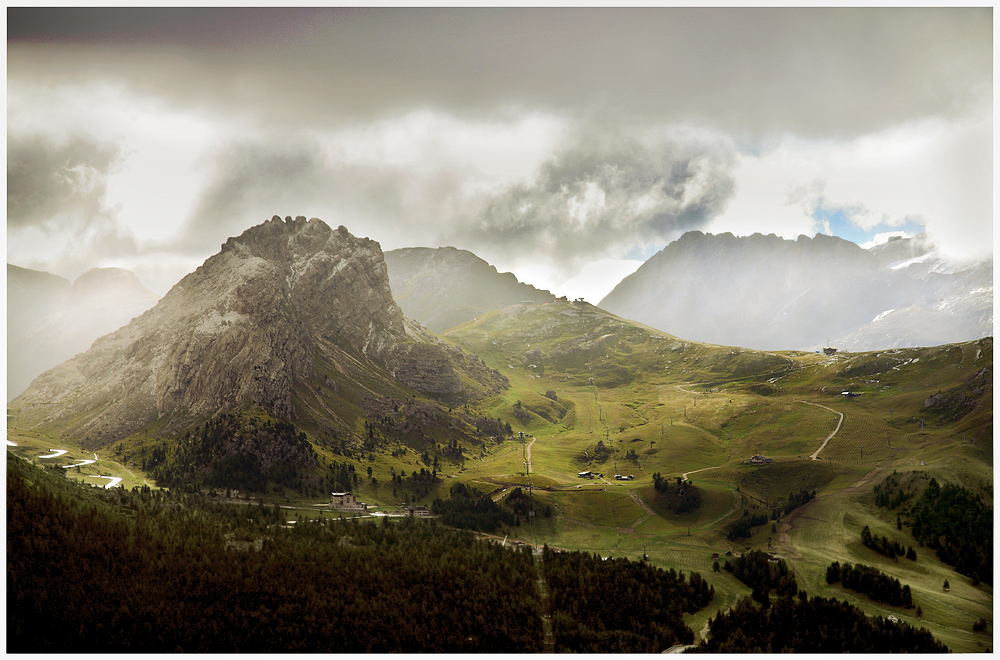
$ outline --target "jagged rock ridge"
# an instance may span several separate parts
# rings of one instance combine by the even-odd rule
[[[454,368],[473,364],[436,343],[420,344],[407,331],[402,312],[393,300],[380,247],[376,241],[352,236],[343,226],[333,230],[319,219],[275,217],[224,243],[221,251],[175,285],[156,306],[116,332],[99,339],[90,350],[40,376],[14,403],[22,421],[84,436],[87,443],[98,447],[157,423],[164,431],[229,410],[258,406],[279,417],[292,420],[335,412],[321,400],[337,392],[337,378],[363,380],[372,389],[394,375],[404,383],[438,395],[460,395],[465,384]],[[500,375],[479,370],[472,370],[464,382],[486,382],[497,387]],[[308,411],[300,404],[302,397],[313,397]]]

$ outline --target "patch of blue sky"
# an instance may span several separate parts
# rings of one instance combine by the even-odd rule
[[[873,239],[876,235],[889,233],[910,236],[917,235],[923,231],[924,227],[909,217],[901,224],[892,225],[882,222],[869,229],[864,229],[851,221],[851,209],[839,208],[825,208],[822,203],[817,206],[812,216],[816,221],[820,232],[836,236],[860,245]]]
[[[643,245],[635,243],[625,256],[624,258],[630,260],[646,261],[661,250],[663,249],[664,245],[652,243]]]

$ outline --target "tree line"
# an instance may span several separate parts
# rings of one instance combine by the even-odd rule
[[[866,525],[861,532],[861,540],[863,545],[875,551],[879,554],[894,560],[901,555],[913,561],[917,561],[917,556],[915,551],[912,546],[904,549],[903,545],[896,541],[891,541],[887,536],[872,535],[870,528]]]
[[[752,599],[766,606],[770,603],[769,592],[773,590],[780,597],[788,597],[796,595],[798,591],[797,584],[793,574],[788,565],[783,559],[773,559],[760,550],[753,550],[748,553],[725,561],[723,568],[753,590]]]
[[[226,488],[266,493],[268,483],[275,483],[302,491],[305,485],[304,481],[317,464],[317,457],[304,432],[298,432],[293,424],[267,419],[244,418],[234,414],[224,413],[177,438],[169,446],[163,442],[151,449],[143,461],[146,470],[158,484],[168,487],[185,487],[191,490],[207,488]]]
[[[993,507],[985,503],[981,494],[961,486],[950,484],[942,486],[932,477],[927,487],[911,508],[910,523],[914,538],[935,551],[941,560],[955,567],[958,572],[971,578],[974,584],[980,581],[993,585]]]
[[[928,631],[901,621],[893,622],[882,616],[869,617],[859,608],[843,601],[819,597],[809,597],[803,590],[798,597],[778,600],[771,607],[762,607],[749,598],[742,598],[730,609],[709,620],[710,638],[693,651],[712,653],[779,653],[786,652],[811,653],[947,653],[949,649]]]
[[[441,522],[457,528],[491,533],[500,529],[502,525],[515,526],[520,524],[519,519],[514,513],[499,506],[488,496],[473,487],[458,482],[451,487],[447,499],[436,498],[431,505],[430,509],[432,513],[441,517]]]
[[[844,587],[863,594],[876,601],[904,608],[912,608],[913,604],[911,592],[909,585],[904,585],[896,578],[890,576],[874,567],[861,564],[853,565],[848,561],[842,565],[838,562],[833,562],[826,570],[826,583],[831,584],[841,582]]]
[[[622,558],[603,559],[599,555],[582,552],[556,552],[545,546],[542,558],[544,575],[550,594],[555,652],[598,653],[659,653],[676,644],[690,644],[694,633],[683,623],[684,612],[693,613],[709,604],[714,598],[714,589],[695,571],[687,578],[680,572]]]

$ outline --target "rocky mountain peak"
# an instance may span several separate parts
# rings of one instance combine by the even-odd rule
[[[415,351],[399,307],[394,303],[379,243],[352,235],[343,227],[334,230],[318,219],[275,217],[226,241],[221,250],[172,288],[156,306],[121,329],[96,341],[90,350],[40,376],[13,404],[43,425],[65,420],[79,433],[104,440],[121,438],[167,416],[167,427],[230,409],[259,406],[293,421],[302,413],[293,402],[298,389],[310,383],[329,381],[329,374],[317,372],[321,362],[333,369],[352,363],[379,364],[406,384],[438,394],[454,394],[463,386],[440,345]],[[421,366],[428,360],[435,363],[431,371]]]

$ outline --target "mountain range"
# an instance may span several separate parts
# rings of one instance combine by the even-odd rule
[[[55,275],[7,264],[7,400],[23,391],[36,376],[87,349],[98,338],[121,327],[156,303],[159,297],[141,285],[134,273],[118,268],[97,268],[85,272],[73,282]]]
[[[600,303],[601,308],[681,337],[717,344],[769,350],[793,349],[814,350],[830,345],[852,351],[937,345],[992,336],[992,262],[954,265],[945,260],[926,237],[897,238],[867,250],[847,240],[820,234],[791,241],[772,235],[735,236],[729,233],[715,235],[692,231],[671,243],[623,280]]]
[[[100,447],[155,426],[158,433],[171,433],[223,412],[261,410],[272,416],[332,434],[349,433],[367,398],[395,395],[403,399],[422,392],[449,401],[465,401],[479,393],[506,386],[502,376],[405,319],[392,297],[381,249],[376,241],[352,236],[344,227],[333,230],[321,221],[275,217],[224,243],[221,251],[175,285],[155,306],[113,333],[100,337],[89,350],[40,375],[11,405],[27,427],[53,429],[79,437],[86,446]]]
[[[892,238],[867,250],[843,239],[822,235],[792,241],[759,234],[746,237],[689,232],[652,257],[601,301],[599,307],[686,339],[763,350],[799,349],[816,350],[829,345],[848,351],[939,345],[993,335],[993,262],[955,263],[945,259],[925,235]],[[97,338],[115,330],[155,304],[158,296],[143,287],[133,273],[117,268],[93,269],[72,282],[57,276],[8,264],[8,400],[21,392],[36,376],[87,349]],[[555,294],[521,282],[468,251],[445,247],[396,249],[383,254],[393,301],[407,318],[436,334],[488,312],[516,303],[553,301]]]

